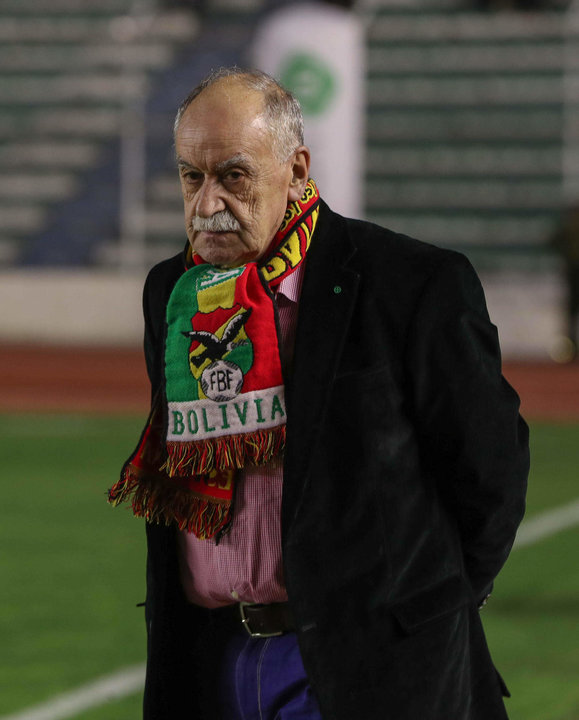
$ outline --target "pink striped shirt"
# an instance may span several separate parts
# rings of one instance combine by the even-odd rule
[[[214,540],[199,540],[192,533],[179,532],[179,557],[182,584],[187,598],[190,602],[209,608],[218,607],[240,601],[266,603],[287,601],[283,574],[281,548],[281,507],[283,476],[282,458],[277,458],[268,464],[257,467],[252,466],[239,472],[236,479],[235,506],[231,529],[216,545]],[[298,302],[302,284],[303,264],[280,284],[276,294],[281,336],[282,363],[286,369],[291,362],[295,336]]]

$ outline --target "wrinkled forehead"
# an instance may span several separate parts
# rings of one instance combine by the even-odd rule
[[[212,87],[206,90],[192,102],[183,115],[176,136],[176,149],[178,157],[186,159],[208,154],[221,160],[238,155],[264,159],[274,155],[274,145],[272,136],[263,112],[263,98],[259,92],[237,87],[234,91],[212,92]]]
[[[265,113],[265,100],[263,94],[242,84],[238,79],[230,78],[225,78],[202,91],[200,95],[192,101],[181,119],[180,129],[184,126],[201,123],[206,124],[216,129],[227,128],[232,131],[237,128],[256,127],[266,128]]]

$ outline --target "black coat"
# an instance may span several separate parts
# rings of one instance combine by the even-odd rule
[[[283,567],[304,663],[325,720],[500,720],[505,718],[501,683],[489,656],[477,609],[507,557],[523,513],[528,465],[528,430],[518,413],[518,396],[502,377],[496,328],[490,323],[478,277],[464,256],[413,240],[365,222],[343,219],[324,205],[308,256],[299,310],[293,370],[286,383],[287,427],[282,514]],[[145,720],[208,719],[198,708],[198,679],[210,656],[199,638],[207,635],[208,611],[187,605],[179,584],[174,528],[148,525],[148,668],[145,701]],[[171,289],[184,268],[180,255],[153,268],[145,285],[146,360],[154,391],[161,381],[164,311]]]

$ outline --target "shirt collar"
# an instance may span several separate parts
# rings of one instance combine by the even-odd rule
[[[302,262],[295,271],[281,281],[278,287],[277,292],[278,295],[283,295],[289,302],[298,303],[301,291],[303,279],[304,262]]]

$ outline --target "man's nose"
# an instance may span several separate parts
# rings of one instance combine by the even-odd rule
[[[205,179],[197,194],[195,209],[196,216],[207,218],[220,211],[226,208],[220,193],[220,186],[214,179]]]

